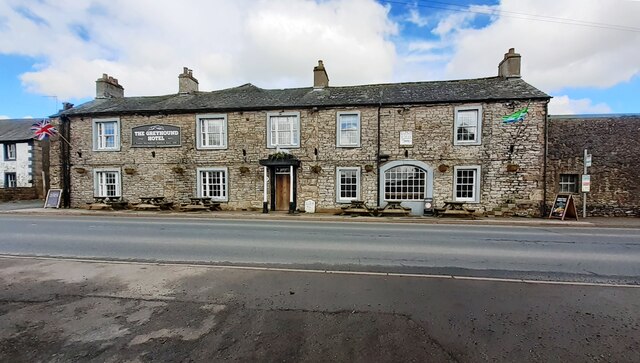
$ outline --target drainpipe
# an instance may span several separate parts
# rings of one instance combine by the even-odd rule
[[[548,148],[548,125],[549,119],[548,108],[549,100],[547,100],[545,104],[545,112],[544,135],[544,149],[543,172],[543,202],[540,208],[541,213],[541,217],[544,217],[547,213],[546,207],[547,195],[547,170]]]
[[[60,141],[61,172],[63,193],[62,194],[62,201],[63,207],[68,208],[70,207],[71,182],[70,147],[68,143]],[[61,128],[60,133],[68,140],[70,140],[70,121],[68,117],[63,115],[61,118]]]
[[[380,186],[381,188],[380,179],[380,162],[381,140],[381,112],[383,92],[384,91],[380,90],[379,101],[377,112],[377,146],[376,161],[377,179],[376,186],[377,184],[376,193],[376,205],[380,207]]]

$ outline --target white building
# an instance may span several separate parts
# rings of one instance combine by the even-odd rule
[[[30,129],[33,123],[39,120],[29,119],[9,119],[0,121],[0,200],[29,199],[42,198],[44,194],[44,182],[48,177],[48,142],[41,142],[33,139],[33,133]]]

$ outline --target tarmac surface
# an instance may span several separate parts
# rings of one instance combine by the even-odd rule
[[[0,362],[148,362],[206,362],[227,360],[273,362],[481,362],[636,362],[640,361],[640,287],[631,285],[520,281],[452,276],[294,270],[263,267],[215,266],[181,264],[0,256]],[[640,229],[640,218],[591,218],[575,221],[517,218],[487,218],[472,220],[456,220],[422,217],[401,218],[350,217],[316,214],[264,214],[257,212],[209,212],[201,213],[110,211],[93,211],[78,209],[42,209],[41,202],[0,203],[0,213],[34,215],[145,216],[150,217],[287,219],[372,222],[494,224],[542,225],[557,228],[591,226]]]
[[[492,280],[352,273],[336,273],[164,264],[127,263],[33,258],[0,257],[0,361],[9,362],[147,362],[207,362],[224,360],[274,362],[398,362],[549,362],[640,362],[640,287],[506,282]]]

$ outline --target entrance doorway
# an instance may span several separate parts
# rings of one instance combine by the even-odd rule
[[[275,171],[275,210],[280,211],[289,211],[290,195],[290,174],[289,167],[277,167]]]

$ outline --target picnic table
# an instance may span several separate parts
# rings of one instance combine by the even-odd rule
[[[361,215],[365,215],[376,216],[376,208],[370,208],[366,205],[364,201],[358,200],[352,200],[349,205],[342,206],[342,214],[350,215],[354,216]]]
[[[159,210],[157,209],[167,210],[172,208],[174,203],[167,201],[165,197],[161,196],[157,196],[153,197],[139,197],[141,203],[136,206],[136,209],[141,210]]]
[[[377,211],[381,216],[388,215],[386,216],[395,215],[408,216],[411,210],[410,208],[406,208],[401,205],[402,201],[388,201],[384,208]]]
[[[466,202],[456,201],[445,201],[443,208],[437,210],[439,216],[451,216],[468,217],[473,219],[474,217],[473,212],[476,210],[470,209],[465,207]]]
[[[217,211],[221,211],[221,202],[214,201],[209,197],[190,197],[190,203],[182,204],[182,209],[188,211],[206,210]]]

